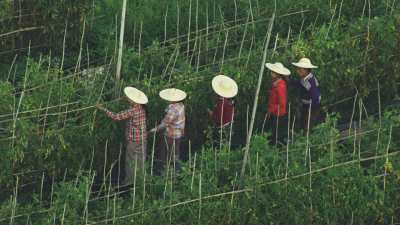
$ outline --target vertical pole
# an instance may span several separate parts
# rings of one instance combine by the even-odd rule
[[[267,38],[265,43],[263,56],[260,70],[258,82],[254,100],[252,115],[250,123],[250,127],[249,127],[247,136],[246,141],[245,151],[243,160],[242,164],[241,175],[242,178],[244,174],[249,154],[250,142],[252,135],[255,117],[256,113],[259,94],[263,76],[268,47],[275,17],[275,11],[270,20],[270,21],[267,33]]]
[[[121,21],[120,35],[119,46],[118,58],[116,75],[116,79],[117,81],[120,80],[121,70],[122,52],[123,48],[124,32],[125,24],[126,8],[127,0],[123,0],[122,12]]]

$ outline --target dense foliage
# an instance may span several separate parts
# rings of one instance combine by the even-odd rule
[[[290,1],[267,1],[248,0],[198,1],[128,1],[121,81],[114,78],[122,1],[107,0],[95,1],[56,1],[0,1],[0,97],[0,156],[1,223],[70,224],[92,223],[106,219],[110,223],[129,223],[155,224],[176,223],[255,224],[291,223],[296,224],[344,224],[388,224],[399,221],[400,184],[399,149],[400,112],[398,103],[400,82],[400,18],[399,3],[390,0],[368,1]],[[93,107],[98,102],[103,102],[115,112],[126,107],[119,99],[125,85],[137,86],[149,96],[150,102],[147,108],[150,127],[162,117],[166,104],[158,98],[158,92],[165,87],[177,86],[187,92],[187,134],[184,145],[187,160],[181,173],[174,175],[150,176],[151,166],[149,161],[147,177],[138,179],[136,188],[122,195],[113,195],[121,156],[123,152],[123,123],[112,122]],[[291,143],[278,149],[269,147],[261,131],[270,76],[265,73],[256,120],[257,136],[252,140],[250,167],[244,178],[239,176],[243,153],[241,149],[246,137],[269,19],[275,10],[276,14],[268,52],[268,61],[280,61],[286,65],[304,56],[310,57],[319,67],[315,72],[320,82],[324,109],[329,117],[307,139],[295,126]],[[212,107],[211,78],[218,73],[227,74],[237,81],[240,89],[236,102],[233,147],[217,152],[208,145],[209,124],[205,109]],[[363,136],[339,142],[340,135],[335,126],[352,120],[362,123]],[[289,88],[291,117],[298,117],[296,92]],[[154,149],[152,136],[149,140],[149,159]],[[133,213],[130,217],[113,219]]]

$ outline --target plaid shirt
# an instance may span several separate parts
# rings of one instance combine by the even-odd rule
[[[165,128],[165,134],[166,136],[171,138],[176,139],[183,137],[184,133],[185,123],[185,109],[183,103],[175,103],[169,105],[166,110],[166,114],[160,125],[156,129],[161,129]]]
[[[112,119],[117,121],[129,119],[127,122],[126,127],[125,136],[126,134],[126,140],[129,142],[133,142],[140,143],[142,139],[143,140],[147,140],[146,121],[146,116],[144,108],[140,105],[136,105],[126,110],[118,113],[114,113],[110,111],[106,110],[106,115]]]

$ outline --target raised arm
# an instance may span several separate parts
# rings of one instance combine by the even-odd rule
[[[106,109],[104,109],[105,112],[107,116],[113,120],[118,121],[127,119],[133,116],[134,115],[134,111],[131,109],[125,110],[118,113],[115,113]]]

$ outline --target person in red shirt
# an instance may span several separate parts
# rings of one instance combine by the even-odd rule
[[[290,71],[279,62],[274,64],[266,63],[266,67],[271,71],[272,83],[271,88],[269,91],[268,104],[267,115],[269,127],[271,127],[271,131],[272,135],[271,137],[270,144],[275,145],[282,143],[285,136],[285,129],[284,129],[287,125],[285,121],[286,117],[287,92],[286,77],[290,75]]]
[[[144,166],[146,155],[147,141],[146,118],[146,114],[144,106],[148,101],[147,97],[144,93],[137,89],[132,87],[126,87],[124,90],[127,99],[131,105],[130,108],[124,111],[117,113],[112,112],[103,107],[101,104],[97,104],[96,106],[99,110],[104,111],[109,118],[116,121],[127,120],[125,133],[126,143],[125,175],[125,178],[122,184],[125,185],[129,185],[133,183],[134,179],[136,173],[135,170],[144,172],[145,167]]]
[[[218,146],[220,150],[223,144],[227,144],[231,143],[232,129],[233,122],[234,116],[234,102],[233,98],[237,95],[238,87],[235,81],[227,76],[223,75],[218,75],[213,78],[212,83],[212,87],[217,95],[217,99],[213,111],[209,110],[209,112],[213,125],[213,146]]]

